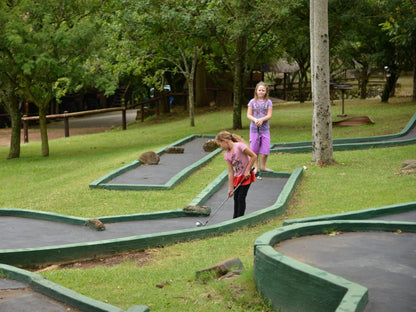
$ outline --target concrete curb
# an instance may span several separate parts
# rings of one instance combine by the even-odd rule
[[[416,222],[364,221],[339,220],[337,221],[327,221],[293,224],[265,233],[256,240],[254,246],[254,277],[257,288],[264,298],[269,301],[276,310],[282,309],[290,311],[363,311],[368,300],[368,290],[364,287],[340,277],[295,260],[276,251],[273,246],[282,241],[296,237],[338,231],[391,231],[416,232]]]
[[[109,304],[89,298],[74,291],[52,282],[37,274],[11,266],[4,264],[0,264],[0,276],[3,277],[21,282],[26,284],[35,291],[48,297],[56,300],[82,311],[95,312],[121,312],[126,311]],[[149,308],[146,306],[135,306],[129,307],[128,312],[148,312]]]

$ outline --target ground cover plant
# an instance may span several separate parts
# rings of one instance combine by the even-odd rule
[[[306,166],[306,170],[285,215],[278,219],[226,235],[124,254],[113,261],[98,260],[89,268],[79,262],[58,270],[51,270],[41,273],[48,279],[98,300],[126,309],[135,304],[146,304],[154,311],[272,311],[256,293],[252,276],[253,244],[258,236],[281,225],[283,219],[344,212],[412,201],[416,201],[415,175],[398,175],[402,161],[416,158],[416,149],[414,145],[356,151],[333,152],[337,165],[323,168],[310,163],[311,154],[271,154],[267,166],[277,171],[291,172],[296,168]],[[196,127],[189,127],[187,119],[169,117],[131,124],[126,131],[116,129],[103,133],[51,140],[49,158],[38,157],[39,143],[33,142],[22,146],[21,159],[5,160],[9,148],[0,146],[0,182],[3,186],[0,195],[0,207],[17,208],[48,211],[83,217],[92,217],[176,209],[186,205],[225,168],[223,156],[218,156],[171,191],[124,191],[91,190],[87,186],[94,180],[134,160],[144,151],[156,150],[190,134],[214,134],[231,126],[232,110],[222,109],[195,116]],[[416,103],[406,98],[392,98],[389,103],[382,103],[378,100],[345,100],[345,112],[351,116],[369,116],[376,124],[356,127],[333,127],[334,138],[363,137],[396,133],[403,129],[416,110]],[[272,143],[310,141],[312,108],[311,103],[275,103],[271,126]],[[242,276],[231,279],[200,282],[195,279],[195,271],[232,257],[240,257],[247,270]],[[243,120],[244,129],[235,132],[248,138],[248,120]],[[340,101],[332,106],[333,120],[341,111]]]

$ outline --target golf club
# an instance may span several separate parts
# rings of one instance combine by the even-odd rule
[[[212,219],[229,198],[227,193],[227,196],[218,207],[210,217],[204,222],[203,222],[199,220],[196,223],[196,227],[206,226],[208,222]],[[234,188],[234,192],[236,191],[247,178],[246,176],[244,179],[242,179],[240,183]],[[254,168],[251,168],[250,173],[254,170]]]
[[[261,169],[260,165],[261,167],[260,158],[261,158],[260,153],[260,128],[261,127],[257,126],[257,131],[258,137],[257,135],[258,141],[258,154],[257,152],[258,158],[258,173],[257,177],[260,181],[262,179],[261,174]]]

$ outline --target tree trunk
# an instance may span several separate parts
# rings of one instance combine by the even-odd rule
[[[198,107],[204,107],[209,105],[207,93],[206,82],[207,84],[206,73],[206,69],[203,63],[201,61],[201,63],[197,65],[196,71],[195,88],[195,93],[196,101],[195,106]]]
[[[192,60],[191,69],[189,76],[187,80],[188,84],[188,92],[189,92],[188,96],[189,104],[189,108],[190,126],[193,127],[195,126],[194,114],[195,106],[194,85],[195,75],[198,57],[198,51],[196,47],[195,46],[194,53]]]
[[[40,125],[41,143],[41,152],[43,157],[45,157],[49,156],[49,146],[48,142],[47,125],[47,117],[46,119],[47,111],[47,105],[42,105],[44,106],[38,106],[39,108],[39,121]]]
[[[330,102],[330,95],[329,48],[328,25],[328,0],[315,0],[313,6],[313,12],[310,13],[313,18],[313,52],[310,53],[315,58],[312,62],[314,67],[312,79],[313,81],[313,94],[314,106],[312,126],[313,131],[312,136],[313,160],[320,165],[329,165],[333,163],[332,125],[331,109]]]
[[[11,135],[10,148],[9,153],[7,159],[20,158],[21,129],[22,122],[21,121],[22,115],[18,107],[18,102],[17,98],[15,94],[9,94],[7,103],[5,102],[6,109],[10,116],[11,120]]]
[[[315,19],[314,15],[315,7],[315,0],[310,0],[310,15],[309,13],[310,19],[309,23],[310,27],[310,55],[311,61],[310,59],[311,69],[311,98],[313,107],[315,107],[315,91],[314,86],[315,66],[315,36],[314,31],[315,25],[314,27]],[[314,120],[315,116],[313,113],[312,120],[312,144],[314,144],[315,123]],[[315,155],[313,152],[312,157],[312,162],[315,162]]]
[[[413,49],[413,97],[412,95],[413,101],[416,101],[416,44]]]
[[[243,56],[246,48],[247,40],[246,36],[240,36],[237,40],[236,45],[235,62],[234,66],[233,89],[233,129],[242,129],[242,120],[241,113],[242,109],[243,93],[244,85],[243,87],[244,79],[243,75],[244,73],[244,58]]]
[[[362,99],[366,99],[367,97],[367,89],[369,78],[368,64],[366,64],[360,71],[360,98]]]

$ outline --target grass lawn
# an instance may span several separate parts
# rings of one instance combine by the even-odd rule
[[[98,266],[87,269],[76,268],[47,271],[42,274],[53,281],[83,294],[125,309],[136,304],[148,305],[152,311],[271,311],[257,295],[252,277],[253,243],[258,236],[281,225],[284,218],[298,218],[351,211],[407,202],[416,201],[416,175],[397,175],[403,160],[416,158],[416,146],[412,145],[403,147],[335,152],[334,157],[338,165],[322,168],[310,163],[312,154],[271,154],[267,166],[277,171],[291,172],[298,167],[307,166],[306,170],[285,215],[279,219],[222,236],[141,251],[141,261],[126,260],[112,267]],[[115,129],[104,133],[50,140],[50,157],[40,157],[40,142],[35,142],[23,145],[20,159],[6,160],[8,148],[0,146],[0,207],[40,210],[84,217],[148,212],[181,208],[187,204],[220,173],[226,168],[222,155],[218,157],[170,191],[110,191],[98,189],[91,190],[88,186],[91,182],[135,160],[142,152],[159,149],[190,134],[214,134],[224,129],[232,131],[232,111],[225,108],[195,116],[196,127],[189,127],[189,119],[171,116],[131,124],[126,131]],[[416,103],[407,98],[392,98],[388,104],[375,100],[345,100],[345,113],[351,116],[369,116],[376,124],[357,127],[333,127],[333,138],[353,138],[397,133],[404,127],[416,111]],[[312,103],[276,103],[271,122],[272,143],[306,141],[311,141]],[[248,271],[238,278],[204,283],[195,280],[195,271],[232,257],[239,257]],[[235,132],[248,139],[248,121],[242,111],[244,129]],[[335,101],[332,111],[333,117],[341,113],[340,101]]]

